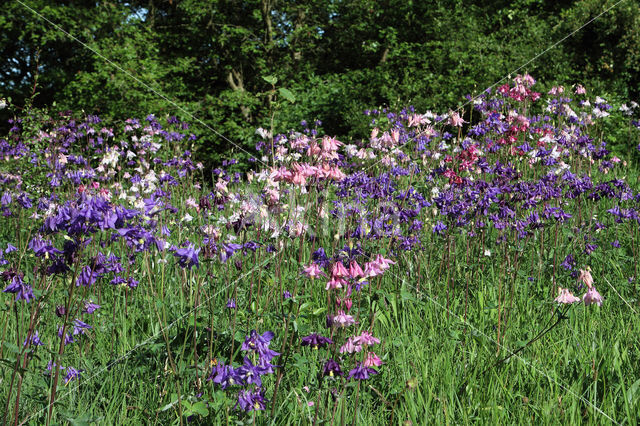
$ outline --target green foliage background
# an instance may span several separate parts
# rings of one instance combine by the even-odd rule
[[[36,106],[95,114],[110,120],[157,115],[177,115],[194,122],[170,102],[133,80],[133,75],[250,152],[258,139],[254,129],[261,126],[279,132],[300,128],[300,120],[323,120],[322,131],[347,139],[366,134],[367,122],[362,110],[386,106],[394,109],[414,105],[417,111],[451,109],[466,102],[463,96],[484,90],[619,1],[584,0],[579,2],[550,0],[489,1],[304,0],[300,1],[256,0],[181,0],[93,1],[11,0],[4,5],[0,21],[0,97],[10,97],[18,107],[33,97]],[[615,99],[636,99],[640,90],[640,7],[636,1],[626,0],[522,69],[542,81],[569,85],[580,82],[594,92]],[[249,156],[205,127],[194,123],[193,131],[200,137],[195,147],[199,159],[212,166],[231,153],[244,164]],[[74,41],[29,10],[26,4],[131,74],[118,70],[98,55]],[[289,89],[295,97],[295,103],[283,98],[280,88]],[[265,81],[264,76],[278,77],[275,87]],[[0,118],[4,127],[9,113],[6,109]]]

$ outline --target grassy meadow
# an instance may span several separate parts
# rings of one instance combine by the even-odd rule
[[[257,129],[262,141],[251,151],[253,168],[246,172],[232,158],[209,173],[191,157],[195,141],[188,124],[174,117],[149,117],[105,124],[98,117],[16,111],[10,132],[0,138],[0,278],[3,290],[0,317],[0,412],[5,424],[630,424],[640,419],[640,322],[638,292],[640,193],[637,153],[640,108],[634,103],[612,105],[582,87],[543,86],[527,74],[471,100],[464,111],[369,110],[371,133],[346,143],[317,132],[312,122],[283,135]],[[624,138],[623,150],[609,151],[612,125]]]

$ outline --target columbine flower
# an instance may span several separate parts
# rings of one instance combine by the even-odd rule
[[[219,364],[213,367],[212,371],[207,380],[211,380],[215,383],[221,386],[223,390],[230,386],[237,385],[243,385],[243,383],[236,371],[230,365]]]
[[[369,262],[365,263],[365,268],[364,272],[366,278],[370,278],[381,275],[385,272],[377,262],[373,261],[374,262]]]
[[[581,301],[580,300],[579,298],[574,296],[567,288],[563,288],[565,289],[558,287],[559,292],[559,296],[555,299],[556,302],[564,304],[571,304],[577,302]]]
[[[86,301],[85,304],[84,312],[88,314],[91,314],[101,307],[98,305],[89,300],[90,301]]]
[[[462,127],[463,123],[465,123],[465,122],[460,115],[456,112],[450,111],[449,116],[448,124],[458,127]]]
[[[304,274],[308,277],[313,279],[317,277],[323,275],[327,275],[321,270],[319,265],[315,263],[311,263],[310,265],[304,268],[303,269]]]
[[[379,374],[375,369],[367,367],[362,364],[358,364],[358,366],[350,371],[347,378],[348,379],[354,378],[358,380],[366,380],[372,375]]]
[[[243,390],[239,392],[238,397],[238,401],[237,406],[239,406],[242,410],[247,412],[255,410],[264,410],[265,406],[265,400],[261,390],[259,389],[255,392],[248,390]]]
[[[380,340],[374,337],[367,331],[363,331],[361,335],[356,337],[355,338],[355,342],[359,343],[357,344],[367,345],[367,346],[380,343]]]
[[[12,278],[11,282],[2,292],[8,293],[12,293],[16,294],[15,302],[23,298],[27,304],[34,299],[33,290],[31,286],[23,282],[22,278],[17,275]]]
[[[194,265],[197,267],[199,266],[198,255],[201,249],[195,249],[193,245],[189,244],[186,248],[175,249],[174,256],[179,258],[178,262],[181,267],[185,268],[189,267],[191,269]]]
[[[335,278],[342,278],[350,276],[348,271],[344,266],[340,260],[333,265],[332,270],[332,276]]]
[[[42,346],[43,344],[39,338],[39,334],[37,330],[35,330],[33,334],[29,338],[24,340],[23,346],[27,346],[29,344],[33,346]]]
[[[356,279],[360,277],[365,277],[364,272],[358,263],[354,260],[350,262],[349,270],[349,274],[351,278]]]
[[[320,347],[324,347],[328,344],[333,344],[333,341],[329,338],[319,335],[313,332],[312,334],[301,339],[302,343],[300,344],[303,346],[310,346],[314,349],[318,349]]]
[[[587,291],[588,292],[584,295],[582,299],[585,304],[585,306],[589,306],[589,305],[594,303],[601,307],[603,300],[603,299],[601,295],[599,293],[595,288],[596,287],[591,286]]]
[[[345,327],[350,325],[355,324],[355,322],[354,318],[350,315],[345,314],[344,311],[339,311],[339,313],[332,318],[332,324],[339,327]]]
[[[380,254],[376,255],[375,261],[380,267],[383,271],[389,269],[391,264],[392,265],[396,264],[396,262],[386,258]]]
[[[587,267],[587,269],[580,269],[580,274],[578,278],[578,281],[580,281],[584,284],[589,288],[590,288],[594,285],[593,284],[594,281],[590,272],[590,268]]]
[[[363,361],[363,366],[366,367],[381,366],[383,363],[381,359],[373,352],[369,352],[364,362]]]
[[[268,331],[259,336],[256,330],[252,330],[249,336],[247,336],[240,350],[247,351],[253,351],[257,352],[261,356],[261,360],[268,361],[280,354],[272,350],[268,347],[270,343],[274,336],[274,332]]]
[[[332,277],[330,281],[326,284],[325,290],[336,289],[342,288],[348,284],[344,280],[340,278]]]
[[[358,338],[350,337],[349,337],[345,343],[340,349],[340,353],[352,353],[361,352],[363,348],[361,344],[356,339]]]
[[[443,223],[440,221],[439,220],[433,228],[433,233],[440,235],[447,229],[447,226]]]
[[[80,373],[84,370],[78,370],[72,367],[66,367],[67,374],[66,375],[64,381],[65,379],[65,384],[67,384],[72,380],[76,380],[80,377]]]
[[[325,364],[322,371],[323,376],[328,376],[332,377],[337,376],[341,376],[343,373],[341,369],[339,364],[334,360],[333,359],[329,359]]]
[[[249,358],[245,356],[244,358],[243,365],[238,368],[237,371],[238,376],[247,384],[254,384],[258,387],[261,387],[262,384],[261,379],[261,371],[259,367],[253,365],[253,364]]]

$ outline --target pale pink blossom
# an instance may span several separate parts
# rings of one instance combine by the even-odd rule
[[[349,275],[351,278],[356,279],[360,277],[364,277],[364,272],[358,263],[354,260],[350,262],[349,271]]]
[[[325,290],[335,289],[339,289],[342,288],[346,286],[346,281],[345,281],[341,278],[332,277],[330,281],[328,281]]]
[[[345,343],[340,349],[340,353],[352,353],[361,352],[363,348],[358,342],[357,344],[356,338],[352,337],[349,337]]]
[[[581,301],[580,300],[580,298],[576,297],[566,288],[563,288],[565,289],[559,287],[559,296],[554,300],[557,302],[563,304],[570,304]]]
[[[332,275],[333,277],[342,278],[347,277],[349,276],[349,272],[345,267],[341,261],[337,261],[333,266],[332,269]]]
[[[343,143],[334,138],[326,136],[325,136],[322,141],[322,150],[326,152],[331,151],[337,151],[340,146],[344,144]]]
[[[585,294],[582,299],[585,304],[585,306],[589,306],[590,304],[594,304],[594,303],[601,307],[603,301],[602,297],[596,289],[592,286],[593,287],[589,287],[589,288]]]
[[[310,265],[304,268],[303,269],[303,273],[308,277],[313,279],[322,275],[326,275],[320,268],[318,264],[314,263],[311,263]]]
[[[382,365],[383,363],[381,359],[373,352],[369,352],[363,364],[366,367],[372,367],[376,366],[377,367]]]
[[[365,264],[365,268],[364,272],[366,277],[373,277],[381,275],[385,272],[384,271],[377,262],[368,262],[366,263]]]
[[[465,122],[462,118],[457,112],[452,111],[449,113],[449,117],[448,124],[458,127],[462,127],[463,123],[465,123]]]
[[[221,179],[219,179],[215,186],[216,186],[216,188],[221,194],[225,194],[228,193],[227,182]]]
[[[396,262],[386,258],[380,254],[377,254],[375,260],[375,261],[380,267],[383,271],[387,269],[392,265],[396,264]]]
[[[580,269],[580,274],[578,278],[578,281],[580,281],[590,289],[593,285],[594,280],[593,279],[589,268],[585,269]]]
[[[339,327],[344,327],[355,324],[355,320],[354,320],[353,316],[346,314],[342,311],[340,310],[337,315],[334,316],[332,320],[333,325],[335,325]]]
[[[363,331],[359,337],[358,335],[355,339],[356,342],[360,344],[370,346],[368,345],[379,344],[380,342],[381,341],[377,338],[373,337],[373,335],[367,331]]]

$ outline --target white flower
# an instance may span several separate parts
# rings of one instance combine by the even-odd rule
[[[261,127],[257,129],[255,133],[265,139],[269,139],[271,137],[271,133],[265,129]]]

